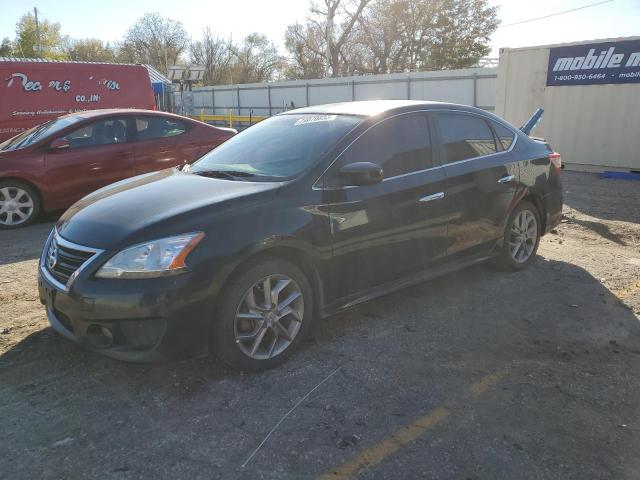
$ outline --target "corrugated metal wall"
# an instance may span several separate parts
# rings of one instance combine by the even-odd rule
[[[605,169],[640,170],[640,84],[581,85],[563,86],[546,86],[547,71],[550,48],[559,45],[514,49],[500,49],[496,99],[496,113],[517,126],[521,126],[536,108],[541,107],[546,110],[543,119],[532,135],[544,137],[562,156],[564,162],[574,169],[600,171]],[[594,43],[598,40],[578,43]]]
[[[492,111],[495,105],[495,87],[497,68],[476,68],[459,70],[348,77],[302,81],[275,82],[267,84],[247,84],[194,88],[192,101],[187,99],[188,93],[175,92],[175,103],[180,113],[224,115],[230,108],[235,113],[241,115],[272,115],[289,108],[292,101],[295,107],[356,100],[385,99],[405,99],[447,101],[477,106]]]

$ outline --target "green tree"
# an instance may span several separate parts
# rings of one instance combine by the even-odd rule
[[[66,39],[64,48],[63,49],[69,60],[76,61],[105,62],[115,62],[115,51],[110,46],[108,42],[106,44],[98,39]]]
[[[5,37],[0,44],[0,56],[2,56],[6,57],[13,56],[13,47],[11,42],[9,38]]]
[[[265,82],[273,79],[282,66],[282,58],[274,44],[264,35],[259,33],[252,33],[246,37],[240,45],[230,45],[231,51],[234,57],[232,71],[234,83],[244,83]]]
[[[327,75],[336,75],[428,70],[472,67],[490,51],[490,38],[498,26],[497,7],[490,6],[487,0],[349,0],[323,0],[323,8],[312,2],[309,17],[304,25],[296,24],[288,28],[285,37],[285,45],[289,53],[289,73],[296,78],[308,78],[309,72],[317,73],[319,64],[323,64]],[[335,32],[328,36],[329,31]]]
[[[27,58],[65,59],[65,55],[62,51],[62,37],[60,33],[61,27],[59,23],[52,23],[45,19],[39,19],[39,25],[36,29],[36,23],[34,14],[29,12],[22,16],[18,21],[16,25],[16,37],[13,50],[14,55]]]
[[[162,17],[159,13],[146,13],[130,28],[123,42],[119,46],[118,59],[125,62],[150,64],[163,73],[168,72],[168,67],[177,64],[181,58],[182,54],[186,52],[189,46],[189,37],[181,22]]]

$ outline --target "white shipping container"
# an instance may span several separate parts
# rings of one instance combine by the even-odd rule
[[[639,39],[640,37],[587,41],[565,44],[509,49],[501,48],[496,87],[496,113],[518,127],[522,125],[536,108],[541,107],[545,110],[544,117],[532,134],[547,139],[555,150],[562,154],[563,161],[569,168],[588,171],[616,170],[625,171],[640,171],[640,83],[583,85],[547,86],[547,74],[550,51],[553,47]]]

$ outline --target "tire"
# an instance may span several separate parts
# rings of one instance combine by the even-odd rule
[[[29,185],[19,181],[9,180],[0,181],[0,229],[12,229],[24,227],[32,223],[40,215],[42,206],[39,194],[34,188]]]
[[[299,268],[289,262],[273,257],[260,257],[253,261],[234,276],[220,294],[220,300],[212,323],[210,343],[214,354],[232,368],[245,371],[262,371],[281,365],[299,346],[311,329],[314,309],[313,300],[313,291],[307,278]],[[265,285],[273,294],[268,298],[264,296]],[[271,307],[266,308],[267,302],[271,303]],[[278,300],[274,305],[272,299]]]
[[[524,269],[534,261],[536,256],[541,236],[541,222],[540,215],[537,208],[530,202],[525,200],[519,203],[511,213],[505,227],[505,230],[500,255],[493,260],[493,264],[499,268],[506,270],[515,271]],[[523,218],[528,226],[523,235],[522,231],[522,224]],[[535,220],[535,229],[532,223]],[[535,238],[532,237],[535,231]]]

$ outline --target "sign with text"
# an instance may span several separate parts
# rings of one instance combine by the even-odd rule
[[[640,40],[627,40],[629,41],[609,42],[556,47],[550,49],[547,77],[547,86],[575,85],[640,83]]]
[[[136,65],[103,64],[79,62],[52,62],[0,61],[0,142],[34,126],[62,115],[93,109],[118,108],[137,108],[154,109],[155,101],[148,71],[144,66]]]

